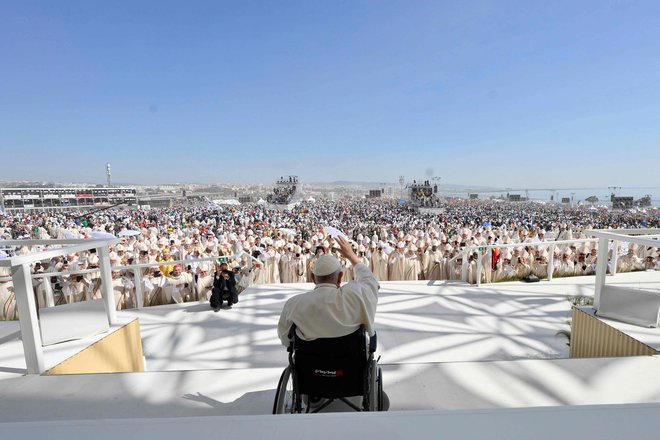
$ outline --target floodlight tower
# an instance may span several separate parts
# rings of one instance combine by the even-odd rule
[[[403,199],[403,185],[405,181],[405,179],[403,175],[401,175],[400,177],[399,175],[400,193],[400,198]]]
[[[106,166],[107,185],[108,188],[112,187],[111,186],[111,167],[110,163],[107,163]]]

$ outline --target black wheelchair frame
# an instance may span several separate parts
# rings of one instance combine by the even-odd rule
[[[287,348],[289,364],[284,370],[280,378],[273,406],[273,414],[292,413],[318,413],[337,399],[356,411],[383,411],[383,398],[382,373],[374,356],[377,346],[376,334],[369,339],[363,326],[353,333],[340,338],[320,338],[313,341],[305,341],[297,337],[294,324],[288,333],[290,344]],[[348,398],[362,396],[361,406],[354,404]]]

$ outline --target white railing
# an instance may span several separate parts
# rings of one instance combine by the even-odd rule
[[[544,248],[548,249],[547,275],[548,281],[552,280],[554,269],[554,249],[558,246],[575,244],[580,243],[596,243],[597,239],[579,239],[555,241],[544,241],[501,244],[485,245],[480,246],[478,245],[468,246],[457,255],[454,259],[459,256],[463,256],[462,269],[462,277],[463,281],[468,282],[469,256],[476,252],[479,254],[476,260],[477,271],[476,269],[476,285],[480,287],[481,281],[481,276],[483,269],[483,261],[484,254],[481,253],[487,250],[489,259],[492,261],[492,250],[495,248],[514,248],[521,247]]]
[[[144,307],[144,295],[141,271],[138,269],[180,264],[183,265],[206,262],[216,262],[223,258],[223,256],[201,258],[132,264],[133,265],[111,266],[111,271],[131,271],[133,275],[134,293],[137,301],[134,307],[140,309]],[[55,292],[53,289],[49,278],[56,277],[69,277],[79,275],[91,274],[100,272],[100,268],[94,268],[90,269],[85,269],[51,272],[43,272],[30,275],[32,279],[44,279],[46,308],[55,306]],[[248,257],[248,268],[251,269],[253,260],[261,265],[263,263],[246,252],[224,257],[236,260],[244,257]],[[13,277],[0,277],[0,281],[11,281]],[[200,294],[196,290],[196,285],[194,285],[195,295]]]
[[[36,305],[32,285],[31,263],[59,256],[81,252],[94,248],[98,251],[99,259],[99,267],[102,284],[101,294],[105,305],[108,323],[112,325],[116,323],[116,312],[114,304],[114,296],[112,291],[111,272],[108,246],[119,242],[120,238],[112,239],[66,240],[3,240],[1,244],[12,246],[62,244],[61,248],[48,250],[25,255],[14,256],[10,258],[0,260],[0,267],[9,267],[11,271],[16,303],[18,309],[22,341],[28,374],[39,374],[45,371],[45,365]]]
[[[121,242],[118,237],[108,239],[76,239],[54,240],[4,240],[0,241],[3,246],[48,246],[48,249],[24,255],[18,255],[0,260],[0,267],[8,267],[11,271],[11,279],[14,288],[16,304],[18,310],[22,341],[28,374],[39,374],[45,371],[45,366],[42,341],[33,286],[33,278],[62,276],[85,272],[99,272],[101,280],[101,294],[104,303],[109,324],[113,325],[117,322],[112,283],[112,270],[134,270],[134,274],[139,274],[139,268],[144,267],[177,264],[177,261],[148,263],[125,266],[112,267],[110,263],[108,246]],[[51,272],[40,274],[31,274],[31,264],[42,260],[83,252],[90,249],[96,249],[99,259],[99,267],[95,269],[61,272]],[[178,260],[178,262],[191,263],[196,260]],[[216,260],[220,257],[200,259],[205,261]],[[52,294],[47,302],[54,305]],[[248,260],[250,266],[254,258],[250,256]],[[50,246],[61,246],[54,249]]]
[[[476,262],[476,285],[480,287],[483,268],[483,259],[485,255],[481,253],[487,250],[490,261],[492,261],[492,249],[497,248],[512,248],[521,247],[548,248],[547,275],[548,282],[552,280],[554,269],[554,250],[556,246],[584,243],[598,243],[599,254],[598,263],[603,262],[603,278],[609,266],[611,276],[615,275],[618,262],[618,247],[619,241],[627,241],[633,243],[644,244],[648,246],[658,247],[659,243],[655,238],[660,237],[660,229],[613,229],[611,230],[586,230],[585,234],[601,237],[598,239],[594,238],[586,239],[578,239],[555,241],[543,241],[486,245],[477,245],[469,246],[462,250],[449,261],[454,262],[457,258],[462,257],[462,280],[468,283],[469,257],[475,252],[479,253]],[[607,256],[609,249],[609,240],[613,241],[613,250],[611,260]],[[634,234],[644,236],[644,238],[631,236]]]
[[[610,241],[613,241],[613,254],[612,261],[613,270],[612,274],[615,273],[617,261],[617,251],[619,242],[635,243],[639,245],[654,247],[660,247],[660,241],[657,239],[660,233],[660,227],[653,229],[624,229],[602,230],[593,230],[587,231],[587,233],[598,238],[598,243],[599,249],[607,249]],[[595,293],[594,298],[594,308],[599,310],[601,292],[605,284],[605,276],[607,268],[607,258],[597,260]]]

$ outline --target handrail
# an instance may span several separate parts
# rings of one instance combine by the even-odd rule
[[[466,257],[463,259],[462,274],[463,281],[468,282],[467,276],[469,267],[468,258],[472,252],[478,252],[487,249],[492,259],[492,249],[499,248],[536,247],[547,247],[549,250],[547,268],[554,268],[554,248],[559,245],[582,243],[596,243],[597,239],[592,238],[590,239],[578,239],[551,241],[546,241],[524,242],[501,244],[483,245],[474,245],[466,246],[462,252]],[[481,286],[481,276],[483,269],[483,263],[480,258],[477,258],[476,286]],[[548,270],[548,281],[552,281],[552,274],[553,270]]]
[[[132,271],[134,275],[134,282],[136,290],[135,294],[138,299],[138,303],[136,308],[142,308],[141,274],[138,269],[165,265],[184,264],[212,261],[216,261],[222,256],[208,257],[194,259],[141,263],[130,265],[114,266],[110,267],[112,271]],[[100,272],[100,268],[72,270],[57,272],[43,272],[30,275],[32,279],[41,279],[53,277],[68,277],[72,275],[81,275]],[[250,257],[248,261],[248,268],[252,268],[252,260],[262,265],[262,262],[255,258],[247,252],[243,251],[242,253],[229,256],[235,259],[240,258],[246,255]],[[52,307],[54,303],[53,291],[51,287],[47,292],[46,302],[48,307]],[[0,281],[12,281],[12,276],[0,276]]]
[[[15,256],[0,260],[0,266],[4,266],[8,267],[20,265],[64,255],[73,254],[77,252],[85,251],[92,248],[107,250],[107,246],[121,242],[118,237],[113,239],[90,239],[82,240],[78,239],[64,240],[57,240],[58,244],[68,244],[71,246],[52,249],[31,254]],[[29,241],[47,242],[43,244],[50,242],[47,240],[31,240]],[[6,241],[2,240],[0,243],[6,243],[15,241]]]
[[[610,273],[613,277],[616,273],[618,257],[618,246],[620,241],[647,245],[653,247],[660,247],[660,242],[654,238],[660,232],[660,228],[649,228],[645,229],[633,229],[591,230],[590,235],[598,237],[599,248],[609,248],[609,242],[612,241],[612,256],[610,268]],[[607,268],[607,259],[600,259],[597,261],[594,299],[594,308],[599,309],[600,298],[602,290],[605,286],[605,280]],[[645,237],[640,237],[635,235],[645,235]]]

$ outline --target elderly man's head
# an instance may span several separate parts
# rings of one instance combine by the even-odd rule
[[[312,270],[312,279],[315,284],[332,284],[339,286],[341,282],[343,274],[340,269],[340,264],[337,258],[331,255],[322,255],[316,261]]]
[[[179,264],[175,264],[173,270],[172,275],[175,277],[177,277],[181,275],[182,273],[182,266]]]

